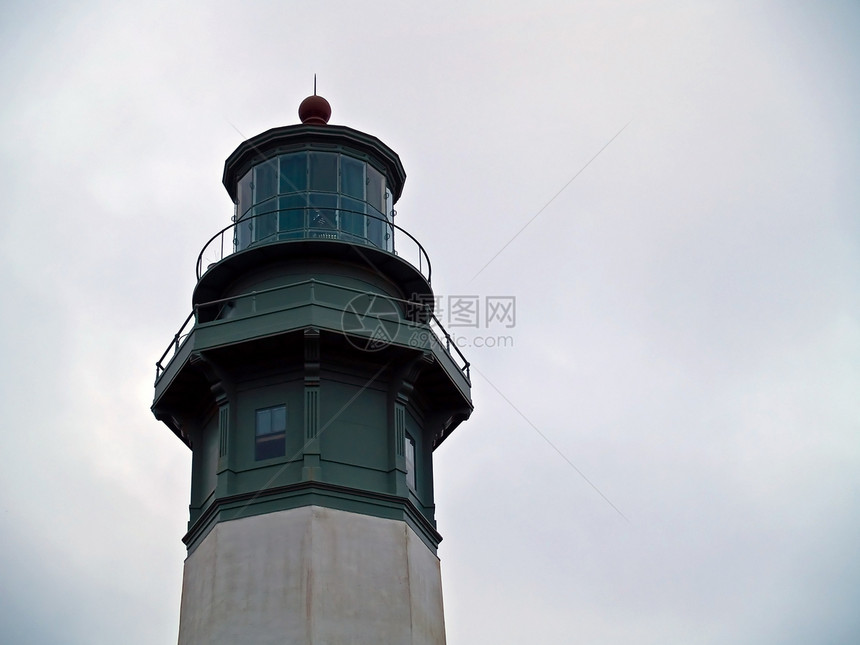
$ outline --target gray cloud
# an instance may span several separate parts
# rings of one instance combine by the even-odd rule
[[[513,348],[468,348],[469,359],[631,520],[626,522],[479,376],[475,377],[476,414],[436,453],[437,502],[449,642],[735,643],[847,643],[860,637],[858,534],[860,338],[856,108],[858,97],[857,9],[851,2],[812,8],[789,4],[601,6],[584,3],[430,5],[318,3],[304,7],[264,3],[161,6],[9,4],[0,23],[0,79],[8,92],[0,111],[0,156],[5,202],[0,250],[0,285],[7,300],[0,326],[4,461],[0,474],[1,637],[4,642],[149,643],[176,638],[191,454],[148,413],[155,362],[190,308],[194,262],[205,239],[229,222],[231,205],[219,182],[223,160],[245,136],[294,121],[316,71],[337,122],[373,133],[399,151],[409,176],[397,218],[431,253],[437,294],[516,295],[518,306]],[[631,126],[474,281],[469,279],[629,120]]]

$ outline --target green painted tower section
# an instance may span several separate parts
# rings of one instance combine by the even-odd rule
[[[191,559],[210,534],[226,522],[234,530],[249,518],[311,508],[321,517],[351,518],[346,513],[402,523],[434,554],[440,540],[434,517],[433,452],[471,412],[469,365],[433,313],[430,260],[419,242],[393,221],[406,176],[398,155],[374,136],[328,122],[331,107],[316,94],[301,103],[301,124],[271,129],[242,143],[225,162],[223,182],[234,204],[232,223],[207,241],[198,259],[192,312],[157,364],[153,411],[192,451],[190,518],[184,541]],[[213,635],[193,637],[203,629],[200,617],[186,619],[186,590],[184,585],[181,642],[218,642]],[[186,586],[195,583],[186,562]],[[314,558],[312,549],[300,557]]]

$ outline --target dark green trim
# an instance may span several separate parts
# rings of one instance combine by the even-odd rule
[[[305,385],[305,417],[304,421],[305,435],[305,440],[310,441],[316,439],[319,429],[319,417],[320,413],[319,402],[319,391],[320,389],[318,385]]]
[[[386,519],[405,521],[434,554],[442,538],[433,525],[410,501],[393,495],[351,488],[317,481],[294,484],[219,498],[196,520],[182,540],[191,554],[217,523],[225,521],[314,505]]]
[[[302,124],[273,128],[241,143],[225,162],[222,181],[234,203],[237,201],[236,189],[238,180],[253,166],[272,157],[288,152],[303,149],[324,150],[339,146],[362,153],[388,177],[394,203],[400,198],[406,178],[406,174],[399,156],[390,148],[376,137],[345,126],[333,125],[318,126]]]
[[[404,457],[405,426],[405,407],[400,403],[395,403],[395,443],[396,453],[398,457]]]
[[[229,424],[229,415],[230,407],[228,403],[221,406],[219,410],[219,460],[223,459],[227,456],[228,450]]]

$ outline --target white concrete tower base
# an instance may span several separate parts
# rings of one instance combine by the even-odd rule
[[[293,645],[395,644],[444,645],[445,637],[439,560],[405,522],[312,506],[218,523],[186,560],[182,592],[179,645]]]

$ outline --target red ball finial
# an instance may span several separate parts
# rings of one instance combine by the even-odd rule
[[[327,100],[315,94],[304,99],[298,109],[299,117],[302,123],[316,125],[326,125],[331,115],[331,107]]]

